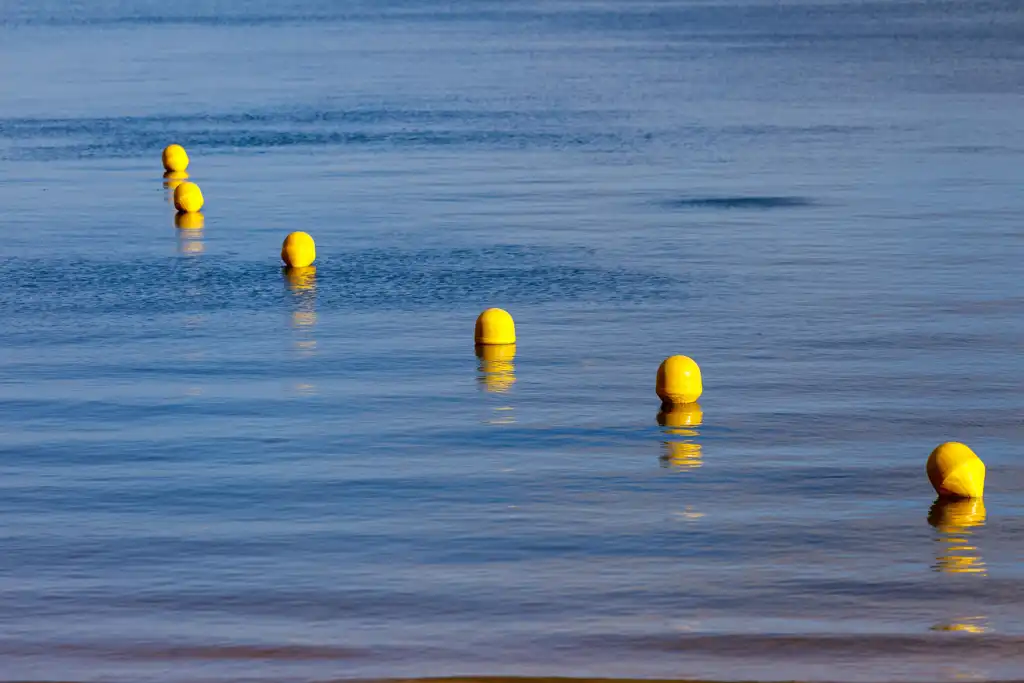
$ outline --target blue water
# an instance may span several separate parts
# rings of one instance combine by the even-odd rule
[[[3,0],[0,20],[0,681],[311,681],[467,675],[580,676],[844,681],[1003,680],[1024,677],[1024,222],[1024,9],[1019,3],[802,0],[428,2]],[[989,465],[985,502],[936,506],[922,467],[931,448],[946,440],[966,441]],[[203,231],[176,229],[159,155],[170,141],[185,144],[207,201]],[[659,419],[653,384],[658,363],[675,352],[696,358],[705,376],[700,408]],[[509,309],[519,332],[514,358],[476,357],[472,341],[474,317],[489,305]],[[312,233],[319,251],[314,278],[288,280],[277,261],[281,241],[293,229]]]

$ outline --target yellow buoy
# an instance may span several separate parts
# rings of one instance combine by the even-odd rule
[[[281,258],[286,265],[295,268],[304,268],[311,265],[315,260],[316,256],[315,243],[312,237],[305,232],[297,231],[289,234],[282,243]]]
[[[200,211],[204,204],[204,199],[199,186],[192,182],[183,182],[175,188],[173,197],[175,207],[178,211],[191,213]]]
[[[985,465],[977,455],[966,445],[956,442],[947,442],[939,446],[932,451],[926,463],[926,472],[929,480],[939,496],[957,498],[981,498],[983,495],[986,471]]]
[[[507,311],[499,308],[489,308],[481,313],[476,321],[475,332],[475,343],[485,345],[514,344],[516,340],[515,328],[513,319]]]
[[[658,368],[656,382],[656,391],[664,405],[669,405],[691,403],[697,400],[702,393],[702,382],[700,369],[696,362],[687,356],[675,355],[664,360]]]
[[[174,223],[177,228],[183,230],[201,230],[204,228],[205,218],[203,214],[199,212],[182,212],[175,214]]]
[[[181,145],[175,144],[171,144],[164,149],[162,155],[162,162],[165,169],[170,172],[181,172],[185,171],[189,163],[189,159],[185,150]]]

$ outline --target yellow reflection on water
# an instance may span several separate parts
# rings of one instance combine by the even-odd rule
[[[318,318],[316,310],[316,267],[309,266],[300,268],[286,267],[282,269],[284,283],[292,295],[293,309],[291,316],[291,325],[297,334],[294,345],[299,356],[306,357],[315,355],[317,347],[317,341],[313,336]],[[307,391],[301,391],[297,393],[311,393]]]
[[[675,442],[663,442],[663,452],[661,459],[664,466],[677,470],[691,470],[700,468],[703,464],[701,446],[695,443]]]
[[[163,174],[163,187],[171,191],[171,193],[183,182],[189,178],[188,172],[183,171],[168,171]]]
[[[954,622],[938,624],[930,628],[934,631],[976,633],[984,633],[989,631],[986,618],[982,616],[973,616],[956,619]]]
[[[936,539],[940,546],[934,569],[942,573],[975,574],[985,575],[987,571],[984,561],[972,537],[975,529],[984,525],[986,517],[986,510],[982,499],[967,499],[949,500],[939,498],[932,506],[929,512],[928,521],[938,532]]]
[[[508,392],[516,380],[515,373],[514,359],[516,351],[516,344],[505,344],[501,345],[476,345],[475,353],[480,361],[478,368],[479,373],[478,380],[483,388],[488,392],[501,393]]]
[[[695,441],[699,435],[698,427],[703,423],[703,413],[699,403],[690,403],[668,406],[657,414],[657,422],[662,428],[662,433],[668,438],[662,442],[663,452],[661,459],[663,465],[678,470],[691,470],[700,468],[703,463],[701,445]]]
[[[202,230],[205,225],[205,217],[203,213],[199,212],[177,212],[174,217],[174,226],[180,230],[187,231]]]
[[[482,421],[486,424],[497,425],[507,425],[516,423],[515,416],[513,407],[509,406],[501,406],[494,408],[494,415],[492,418]]]
[[[299,268],[289,267],[284,267],[282,270],[287,285],[292,292],[315,291],[316,285],[316,266],[308,266]]]
[[[204,253],[205,249],[202,231],[179,231],[178,236],[178,253],[185,256],[198,256]]]

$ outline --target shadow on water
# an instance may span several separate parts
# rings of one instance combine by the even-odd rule
[[[656,417],[658,425],[662,427],[662,434],[667,438],[662,443],[664,453],[660,457],[662,466],[677,470],[694,470],[703,466],[702,446],[696,441],[700,434],[698,428],[703,423],[703,413],[699,403],[669,406],[660,410]]]
[[[665,207],[678,209],[697,208],[728,209],[750,209],[765,210],[769,209],[803,207],[810,206],[815,203],[808,198],[793,196],[743,196],[706,197],[695,197],[675,199],[664,202]]]

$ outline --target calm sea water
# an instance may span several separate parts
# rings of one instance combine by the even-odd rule
[[[137,681],[318,681],[357,678],[499,675],[880,681],[1024,678],[1024,10],[1018,2],[796,0],[439,2],[3,0],[0,16],[0,680]],[[922,464],[943,440],[964,440],[989,464],[985,502],[935,506]],[[161,175],[160,148],[184,143],[207,201],[203,231],[176,229]],[[660,360],[678,352],[695,357],[705,373],[700,407],[659,418],[653,378]],[[474,355],[474,317],[489,305],[509,309],[520,333],[514,357]],[[278,267],[279,243],[290,230],[310,231],[319,246],[315,277],[289,280]]]

